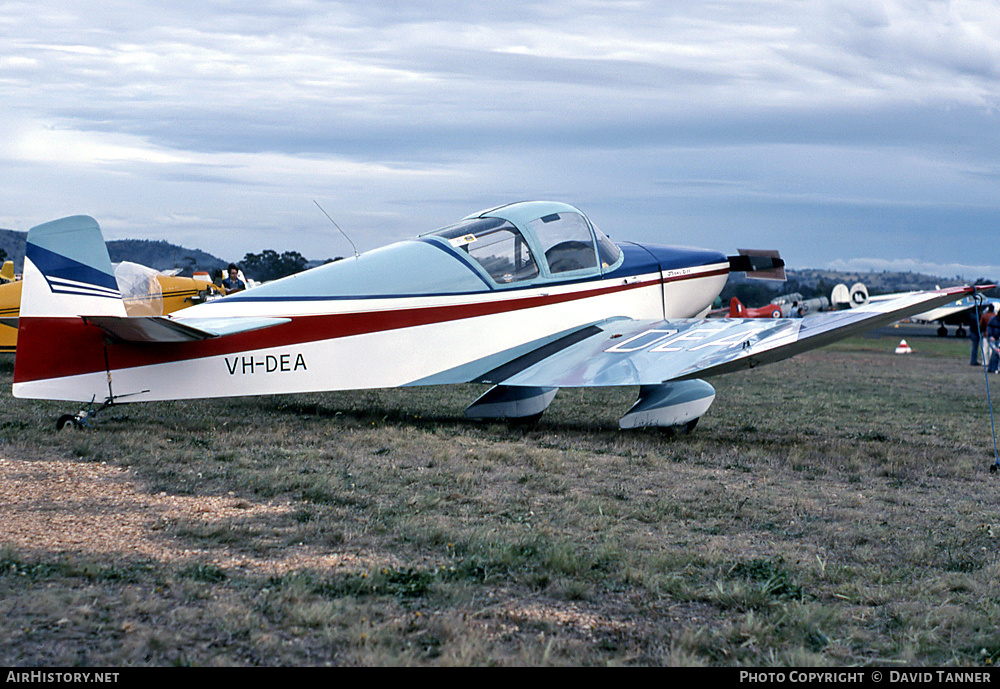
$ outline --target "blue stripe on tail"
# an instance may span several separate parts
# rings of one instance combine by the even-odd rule
[[[53,293],[105,297],[117,299],[122,298],[115,277],[90,266],[29,242],[26,247],[26,255],[42,273]]]

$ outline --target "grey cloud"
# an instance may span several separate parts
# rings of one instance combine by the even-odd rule
[[[299,203],[303,185],[330,189],[336,205],[374,240],[428,229],[495,202],[558,194],[633,237],[656,239],[693,232],[733,244],[747,231],[768,244],[790,243],[795,259],[813,265],[845,251],[870,248],[881,253],[948,251],[968,256],[976,247],[941,246],[933,232],[979,231],[996,222],[1000,126],[997,121],[1000,24],[989,3],[715,3],[441,3],[430,6],[402,2],[358,4],[308,1],[263,3],[209,2],[189,7],[127,2],[127,12],[75,1],[53,8],[6,4],[1,11],[0,118],[110,136],[125,134],[182,160],[176,163],[71,165],[57,159],[30,164],[33,188],[0,191],[1,206],[34,217],[56,209],[39,187],[73,189],[61,203],[88,201],[87,175],[100,181],[102,194],[124,196],[95,203],[115,215],[117,225],[165,233],[240,224],[246,235],[273,236],[276,219],[306,242],[314,208]],[[342,172],[325,174],[315,161],[386,165],[352,180]],[[13,143],[0,142],[9,169],[25,165]],[[259,168],[277,156],[290,173],[269,175]],[[190,220],[170,226],[166,208]]]

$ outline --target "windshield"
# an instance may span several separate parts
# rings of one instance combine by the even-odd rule
[[[562,212],[547,215],[531,221],[530,226],[537,236],[545,256],[550,273],[555,274],[597,267],[597,257],[594,247],[594,240],[587,220],[580,213]]]
[[[476,260],[497,283],[506,284],[533,279],[539,275],[538,267],[526,242],[517,228],[507,221],[497,218],[481,218],[462,222],[434,233],[435,235],[446,239],[454,249],[467,252],[470,257]]]
[[[595,225],[593,227],[597,240],[598,252],[602,267],[606,269],[616,264],[621,256],[621,250]]]

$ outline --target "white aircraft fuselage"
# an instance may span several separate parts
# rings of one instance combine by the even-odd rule
[[[522,350],[526,354],[590,325],[622,318],[641,321],[693,318],[707,311],[724,286],[731,268],[725,254],[710,250],[612,243],[577,210],[562,203],[532,202],[503,207],[471,216],[454,226],[333,263],[221,299],[192,307],[169,317],[178,323],[209,324],[242,319],[274,319],[265,327],[192,342],[128,341],[109,335],[91,319],[125,316],[108,295],[82,294],[70,314],[46,297],[56,290],[50,278],[49,254],[37,250],[26,259],[25,281],[44,297],[22,305],[19,342],[33,353],[17,361],[14,396],[84,401],[112,399],[121,402],[304,392],[466,382],[483,378],[492,368],[506,364]]]

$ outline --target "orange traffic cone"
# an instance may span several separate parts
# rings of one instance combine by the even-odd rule
[[[913,353],[912,348],[908,345],[904,338],[896,348],[895,351],[896,354],[906,354]]]

